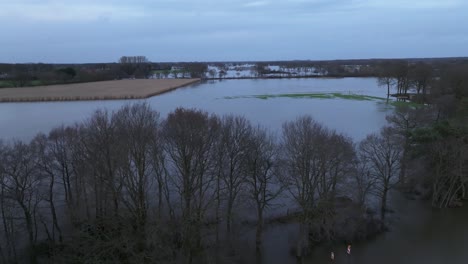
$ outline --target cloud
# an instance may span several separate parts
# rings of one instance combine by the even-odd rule
[[[387,8],[410,9],[431,9],[450,8],[454,8],[459,7],[464,5],[464,2],[461,0],[413,0],[409,1],[405,0],[369,0],[367,1],[363,1],[365,5],[373,7],[382,8]]]
[[[156,61],[199,60],[316,59],[360,57],[423,56],[468,55],[468,29],[466,18],[468,3],[464,0],[247,0],[70,0],[0,0],[0,24],[4,25],[0,39],[0,62],[28,62],[32,61],[53,62],[91,62],[114,61],[124,54],[143,54]]]
[[[252,2],[249,2],[244,4],[243,6],[246,7],[258,7],[265,6],[270,4],[270,2],[266,1],[256,1]]]
[[[17,2],[10,2],[2,5],[0,12],[0,16],[3,20],[10,18],[32,21],[55,22],[64,22],[71,21],[75,22],[86,21],[107,20],[112,19],[114,20],[139,18],[148,16],[148,13],[143,9],[130,6],[126,6],[107,4],[98,4],[87,2],[63,2],[51,1],[42,3],[37,1],[19,1]]]

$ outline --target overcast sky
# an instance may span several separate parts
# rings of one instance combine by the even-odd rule
[[[468,0],[59,0],[0,0],[0,62],[47,62],[56,63],[113,62],[123,55],[145,55],[152,61],[231,61],[256,60],[331,59],[468,56]]]

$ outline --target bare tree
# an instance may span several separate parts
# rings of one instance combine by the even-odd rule
[[[439,208],[443,208],[455,206],[459,205],[459,200],[466,198],[466,187],[468,183],[468,177],[466,173],[468,170],[468,148],[464,138],[450,133],[446,138],[440,138],[436,141],[432,142],[428,148],[432,171],[431,175],[432,191],[432,206]]]
[[[94,113],[92,117],[84,123],[79,132],[82,138],[82,151],[85,155],[84,160],[89,167],[88,175],[83,176],[88,178],[87,181],[90,185],[92,194],[94,201],[94,214],[95,218],[98,223],[105,221],[111,217],[118,219],[122,193],[123,184],[123,180],[117,173],[127,158],[123,144],[119,144],[119,138],[116,129],[116,123],[112,116],[108,111],[99,110]]]
[[[182,211],[182,235],[182,247],[187,263],[192,263],[193,259],[195,255],[201,247],[201,226],[208,206],[213,200],[214,192],[213,194],[214,173],[211,173],[214,165],[213,153],[215,149],[219,128],[219,122],[218,118],[214,116],[210,116],[205,112],[178,108],[174,112],[169,114],[163,128],[163,132],[166,143],[166,151],[173,168],[169,169],[172,174],[173,183],[180,197],[181,201],[180,207]]]
[[[211,78],[214,79],[216,75],[216,71],[214,69],[210,69],[208,72]]]
[[[389,129],[394,133],[394,135],[400,138],[400,142],[399,142],[402,147],[402,159],[400,163],[401,165],[399,179],[400,184],[405,184],[407,176],[407,165],[409,161],[409,157],[411,138],[414,129],[418,128],[422,128],[431,124],[435,119],[430,108],[413,108],[406,106],[400,106],[395,109],[394,113],[386,117],[386,118],[390,125]],[[399,143],[396,140],[395,143]]]
[[[245,167],[245,158],[247,154],[249,134],[251,133],[252,128],[249,121],[243,117],[225,116],[222,120],[222,125],[220,142],[222,147],[220,150],[224,153],[224,158],[221,164],[221,177],[226,195],[227,206],[226,217],[226,227],[228,234],[230,234],[233,215],[233,208],[243,185],[245,181],[246,170]]]
[[[49,133],[48,140],[48,147],[52,160],[52,164],[47,168],[47,172],[50,176],[59,181],[64,201],[66,205],[66,213],[70,218],[71,223],[76,224],[79,220],[79,214],[84,210],[89,210],[89,204],[87,203],[85,178],[82,172],[80,175],[80,164],[85,164],[83,156],[86,155],[83,148],[80,148],[81,142],[77,127],[67,127],[61,126],[54,129]]]
[[[410,85],[415,88],[418,96],[421,92],[423,96],[421,102],[426,102],[426,96],[428,92],[428,89],[432,81],[433,75],[433,67],[425,63],[418,63],[413,66],[409,68],[409,71]]]
[[[366,163],[370,171],[371,176],[375,178],[375,188],[380,199],[381,217],[383,221],[385,218],[385,213],[387,209],[387,204],[388,192],[397,185],[401,159],[402,155],[402,148],[398,141],[396,141],[390,129],[384,128],[379,135],[375,134],[372,134],[366,137],[360,144],[359,148],[361,160]]]
[[[387,99],[390,95],[390,90],[395,83],[393,77],[387,76],[380,76],[378,79],[378,85],[381,86],[386,86],[387,88]]]
[[[32,152],[30,146],[20,142],[15,142],[5,151],[3,163],[4,176],[2,184],[3,193],[2,197],[11,201],[17,206],[23,217],[26,228],[28,240],[28,251],[30,263],[37,263],[37,255],[36,251],[37,239],[37,214],[38,206],[41,201],[42,194],[40,193],[40,189],[42,179],[37,175],[37,159],[33,150]]]
[[[284,164],[284,170],[282,180],[292,197],[299,206],[302,214],[301,221],[300,238],[297,245],[297,252],[298,256],[302,257],[302,250],[307,247],[308,240],[309,228],[313,221],[316,226],[320,226],[319,230],[324,230],[323,226],[328,226],[330,222],[328,218],[330,217],[333,210],[333,200],[337,185],[349,169],[348,160],[352,161],[353,150],[352,145],[349,140],[328,130],[308,116],[304,116],[294,121],[286,122],[283,126],[283,137],[281,146],[282,152],[281,159]],[[328,236],[330,234],[321,234]],[[340,156],[342,152],[344,156]]]
[[[275,145],[273,136],[264,129],[258,127],[253,130],[248,139],[249,143],[245,163],[246,161],[246,174],[247,192],[251,200],[253,200],[256,206],[257,215],[256,238],[256,245],[257,251],[259,251],[262,240],[264,221],[264,213],[266,209],[272,206],[273,202],[282,191],[281,185],[279,184],[276,172],[277,170],[277,148]]]
[[[409,76],[408,72],[409,70],[408,62],[406,61],[401,60],[396,62],[393,74],[396,81],[397,86],[397,90],[399,94],[407,94],[409,87],[410,87]]]
[[[151,71],[151,65],[148,59],[144,56],[122,56],[119,60],[119,64],[121,71],[122,71],[128,76],[126,77],[135,76],[145,78],[148,76]]]
[[[132,216],[133,222],[133,227],[143,246],[146,242],[145,235],[145,230],[148,218],[149,197],[149,193],[152,187],[153,179],[152,156],[152,145],[150,144],[157,136],[159,114],[151,109],[147,103],[126,105],[113,115],[113,119],[116,127],[118,142],[113,143],[121,145],[122,149],[121,155],[125,157],[119,165],[118,173],[122,183],[122,201]]]
[[[5,186],[7,178],[6,172],[5,168],[6,156],[8,149],[6,145],[0,140],[0,186],[1,190],[0,195],[0,207],[1,211],[2,227],[0,239],[1,257],[3,263],[17,263],[18,261],[16,241],[15,237],[16,231],[15,218],[16,212],[14,204],[6,197],[6,190]]]
[[[56,231],[60,243],[63,243],[63,238],[62,231],[60,227],[55,202],[56,204],[56,193],[58,192],[58,188],[55,185],[56,181],[56,170],[55,166],[57,165],[52,154],[50,145],[45,135],[40,134],[35,137],[31,143],[34,147],[33,149],[36,151],[37,159],[38,174],[44,179],[44,183],[48,184],[47,192],[44,196],[44,200],[49,204],[50,213],[52,220],[52,225],[51,232],[48,227],[46,222],[42,221],[49,240],[54,245],[56,242]]]
[[[376,178],[371,176],[371,172],[368,165],[365,161],[357,161],[355,164],[355,169],[353,174],[352,172],[352,185],[350,186],[354,191],[355,198],[359,206],[362,210],[366,210],[366,204],[368,195],[372,193],[375,183]]]

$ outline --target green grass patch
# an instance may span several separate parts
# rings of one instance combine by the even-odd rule
[[[39,86],[43,85],[43,82],[40,80],[34,80],[30,82],[30,85],[33,86]]]
[[[0,88],[12,87],[10,86],[12,86],[10,81],[0,81]]]
[[[376,101],[380,104],[384,104],[390,108],[397,107],[406,106],[415,108],[418,107],[423,107],[424,105],[417,103],[413,102],[409,102],[389,100],[387,102],[387,98],[383,97],[370,96],[366,95],[353,94],[337,93],[305,93],[303,94],[273,94],[253,95],[231,96],[224,97],[224,99],[235,99],[252,98],[265,100],[275,98],[282,98],[305,99],[340,99],[362,101]]]
[[[272,98],[294,98],[299,99],[303,98],[310,99],[337,99],[358,100],[362,101],[381,100],[386,100],[386,98],[354,94],[332,93],[306,93],[302,94],[270,94],[256,95],[236,96],[232,96],[224,97],[224,99],[232,99],[251,98],[264,99],[264,100]]]

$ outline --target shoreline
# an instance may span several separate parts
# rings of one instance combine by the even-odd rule
[[[46,86],[27,87],[17,88],[4,88],[0,89],[0,103],[27,102],[49,102],[72,101],[118,100],[145,99],[196,83],[200,82],[200,79],[138,79],[134,80],[102,81],[99,82],[79,83],[61,85],[61,84]]]

